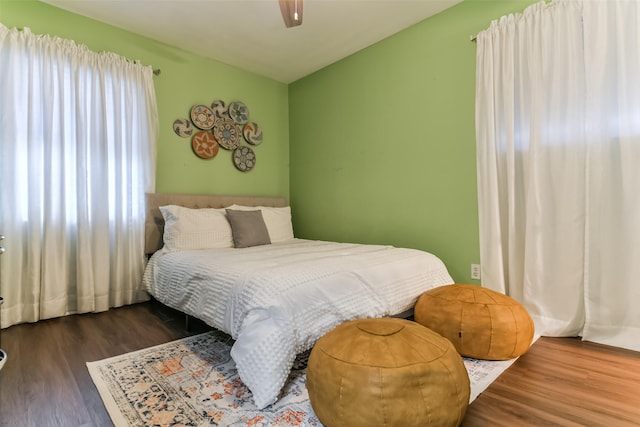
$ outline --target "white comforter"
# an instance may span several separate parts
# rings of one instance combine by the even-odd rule
[[[262,409],[275,402],[287,378],[297,353],[307,350],[324,334],[345,321],[365,317],[379,317],[397,314],[412,308],[418,296],[429,288],[454,283],[441,260],[432,254],[417,250],[373,245],[347,244],[294,239],[286,242],[240,249],[231,248],[170,252],[161,250],[150,259],[144,277],[144,287],[160,302],[198,318],[210,325],[229,334],[236,340],[231,352],[241,378],[253,393],[255,404]]]

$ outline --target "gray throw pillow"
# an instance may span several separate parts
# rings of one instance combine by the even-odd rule
[[[234,245],[237,248],[241,248],[269,244],[271,243],[269,234],[263,218],[261,210],[242,211],[238,210],[226,209],[226,216],[231,226]]]

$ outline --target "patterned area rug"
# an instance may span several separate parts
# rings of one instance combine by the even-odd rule
[[[306,364],[309,352],[301,355],[297,358],[281,399],[264,410],[259,410],[253,405],[251,393],[241,381],[230,356],[230,349],[233,342],[227,335],[213,331],[100,361],[87,363],[90,374],[116,427],[135,426],[251,426],[255,427],[304,426],[322,426],[311,408],[306,387]],[[485,361],[465,358],[464,362],[470,376],[471,388],[470,403],[515,360],[501,361]]]

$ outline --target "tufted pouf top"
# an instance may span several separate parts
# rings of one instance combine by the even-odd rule
[[[468,405],[470,390],[468,375],[460,356],[448,340],[416,323],[403,319],[383,318],[379,319],[361,319],[344,323],[322,337],[315,345],[310,356],[307,369],[307,385],[312,406],[320,421],[327,427],[392,426],[456,426],[462,421]]]
[[[414,311],[416,321],[440,334],[452,342],[461,355],[478,359],[497,360],[505,360],[520,356],[530,347],[534,334],[534,324],[526,309],[513,298],[489,289],[469,284],[454,284],[435,288],[422,294],[417,301]]]

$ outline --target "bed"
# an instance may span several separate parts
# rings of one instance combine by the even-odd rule
[[[255,405],[261,409],[275,402],[287,378],[297,354],[309,350],[320,337],[341,323],[356,318],[394,316],[409,312],[420,294],[429,289],[453,282],[443,262],[433,254],[418,250],[381,245],[367,245],[296,239],[291,224],[291,211],[284,197],[247,197],[170,194],[147,194],[146,251],[150,256],[143,278],[144,288],[159,302],[190,315],[230,335],[235,340],[231,352],[241,379],[252,392]]]

